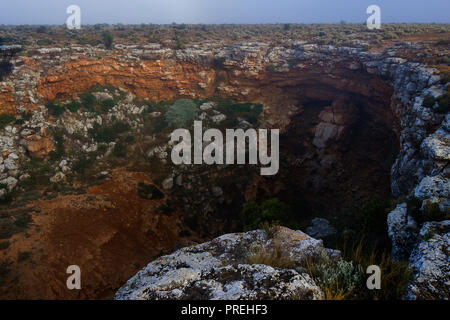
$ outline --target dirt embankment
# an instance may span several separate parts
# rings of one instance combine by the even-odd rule
[[[18,234],[10,239],[11,247],[1,252],[2,260],[12,261],[4,285],[0,287],[0,298],[8,299],[104,299],[112,296],[115,291],[140,268],[146,265],[152,258],[177,247],[188,245],[190,241],[180,239],[179,233],[181,229],[177,214],[166,215],[155,210],[165,200],[144,200],[137,195],[137,186],[139,182],[151,183],[149,176],[141,172],[130,172],[122,168],[113,171],[110,177],[102,184],[90,187],[85,194],[61,196],[48,200],[37,200],[25,208],[32,213],[33,222],[26,232]],[[66,286],[67,277],[66,270],[69,265],[78,265],[81,269],[82,290],[68,290]]]

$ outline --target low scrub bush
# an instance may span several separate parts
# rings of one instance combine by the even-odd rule
[[[115,157],[122,158],[126,157],[127,153],[126,155],[127,150],[126,146],[122,141],[118,141],[120,142],[116,143],[113,149],[113,151],[112,153]]]
[[[438,107],[434,110],[437,112],[443,114],[448,113],[450,110],[450,94],[448,91],[445,95],[441,96],[438,100]]]
[[[94,124],[93,128],[89,130],[89,132],[96,142],[112,142],[118,138],[120,134],[127,132],[131,129],[128,124],[123,122],[117,121],[113,125],[109,126],[101,126],[97,123]]]
[[[262,227],[265,222],[270,224],[277,223],[290,227],[294,227],[296,224],[290,206],[282,202],[278,198],[267,200],[260,204],[252,200],[244,204],[241,216],[241,220],[245,231],[257,229]]]
[[[102,33],[102,37],[103,43],[107,49],[111,49],[114,41],[114,38],[112,34],[109,30],[107,30]]]
[[[332,260],[324,253],[321,259],[317,260],[307,259],[303,266],[306,271],[315,281],[321,288],[325,295],[325,299],[330,300],[400,300],[404,295],[408,284],[411,278],[412,273],[407,262],[392,260],[390,253],[376,251],[370,244],[362,239],[357,243],[351,245],[345,244],[342,253],[342,259],[335,261]],[[381,289],[371,290],[368,289],[366,283],[368,275],[365,273],[367,266],[375,265],[379,267],[381,272]]]
[[[60,106],[53,102],[50,102],[46,104],[46,106],[48,109],[50,114],[56,117],[58,117],[64,113],[66,109],[65,110],[65,106]]]
[[[1,61],[0,62],[0,81],[4,81],[2,80],[11,73],[13,69],[13,66],[9,61],[3,60]]]
[[[101,110],[102,113],[106,113],[115,106],[116,106],[117,102],[117,101],[113,99],[109,99],[100,102]]]
[[[167,111],[164,115],[164,119],[168,126],[175,128],[186,128],[192,124],[196,117],[197,113],[197,109],[195,104],[193,101],[185,99],[180,99],[175,102]]]
[[[325,252],[319,262],[308,259],[305,262],[305,268],[307,272],[315,281],[318,286],[323,290],[326,300],[340,300],[354,298],[357,289],[364,280],[364,273],[360,265],[356,265],[351,261],[347,261],[340,259],[337,261],[332,261]]]
[[[4,129],[6,126],[14,121],[15,121],[15,117],[13,115],[7,114],[1,114],[0,117],[0,129]]]
[[[430,108],[432,108],[434,105],[436,101],[436,100],[432,95],[428,95],[424,98],[423,103],[423,107]]]
[[[87,93],[80,95],[83,107],[87,110],[91,112],[94,112],[94,108],[97,102],[95,96],[90,93]]]
[[[81,103],[80,103],[76,101],[72,101],[68,104],[64,106],[71,112],[74,113],[78,111],[82,106]]]

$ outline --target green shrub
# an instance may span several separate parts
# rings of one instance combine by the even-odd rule
[[[58,117],[63,114],[65,110],[65,106],[60,106],[54,103],[54,102],[50,102],[46,104],[46,106],[48,109],[51,115]]]
[[[306,271],[315,281],[323,291],[327,300],[398,300],[404,296],[406,288],[411,278],[412,273],[407,262],[392,260],[388,249],[379,252],[368,242],[361,238],[360,240],[351,244],[346,243],[344,246],[339,248],[342,253],[342,258],[336,261],[329,258],[325,251],[323,253],[321,257],[312,257],[303,262],[303,267]],[[371,265],[375,265],[379,267],[381,272],[381,289],[373,290],[369,290],[366,285],[367,276],[364,271]]]
[[[261,227],[266,223],[272,224],[273,223],[279,223],[286,226],[290,226],[294,225],[294,222],[290,206],[282,202],[279,199],[275,198],[264,201],[261,205],[252,200],[244,204],[243,209],[241,215],[241,219],[245,231],[257,229]]]
[[[318,261],[306,260],[305,265],[307,272],[322,289],[325,295],[325,300],[338,300],[355,298],[356,291],[364,280],[364,273],[360,265],[356,265],[351,261],[347,261],[340,259],[337,261],[332,261],[324,250],[322,257]]]
[[[276,66],[273,64],[271,64],[266,67],[266,71],[272,73],[276,72]]]
[[[358,225],[358,228],[361,234],[372,235],[376,236],[377,235],[387,235],[387,216],[390,211],[391,204],[387,201],[376,198],[365,198],[362,202],[358,210],[356,217]]]
[[[32,217],[28,213],[24,213],[17,216],[16,215],[16,219],[14,222],[15,225],[21,229],[26,229],[28,226],[32,221]]]
[[[116,100],[112,99],[106,99],[108,100],[101,101],[100,104],[102,113],[106,113],[115,106],[116,106],[117,102]]]
[[[79,102],[75,101],[72,101],[68,104],[64,106],[71,112],[74,113],[78,111],[82,106]]]
[[[82,103],[82,104],[88,111],[93,112],[94,110],[95,105],[97,101],[95,97],[95,96],[90,93],[86,93],[81,95],[80,96]]]
[[[126,153],[127,149],[124,143],[120,141],[117,143],[116,143],[113,149],[113,152],[112,152],[115,157],[119,157],[121,158],[126,157]]]
[[[449,112],[450,110],[450,93],[447,92],[445,95],[441,96],[438,100],[438,106],[435,110],[436,112],[444,114]]]
[[[119,135],[130,130],[130,126],[126,123],[122,122],[116,122],[111,126],[107,126],[103,127],[96,123],[94,124],[93,129],[90,129],[89,132],[96,142],[112,142],[117,139]]]
[[[196,106],[194,102],[190,100],[184,99],[180,99],[175,102],[167,111],[164,115],[164,119],[167,124],[171,127],[176,128],[185,128],[191,125],[195,119],[197,114]]]
[[[2,80],[11,73],[13,69],[13,66],[9,61],[3,60],[1,61],[0,62],[0,81],[4,81]]]
[[[113,36],[109,30],[107,30],[102,33],[102,37],[103,43],[107,49],[111,49],[113,44],[114,39]]]
[[[432,108],[434,105],[436,101],[436,100],[432,95],[428,95],[424,98],[423,103],[423,107],[430,108]]]
[[[84,174],[88,168],[92,166],[95,162],[95,158],[94,157],[90,158],[84,155],[83,155],[74,163],[73,167],[73,171],[79,174]]]
[[[224,57],[217,57],[213,59],[213,66],[218,69],[224,69],[225,66],[224,62],[225,64],[226,58]]]
[[[64,134],[63,130],[55,130],[53,134],[53,136],[55,143],[55,150],[50,153],[50,156],[52,160],[58,160],[64,156],[65,155],[64,138]]]
[[[0,117],[0,129],[1,129],[5,128],[8,124],[12,123],[15,119],[16,118],[12,115],[8,114],[1,114]]]

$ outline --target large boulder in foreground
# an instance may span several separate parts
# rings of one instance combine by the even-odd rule
[[[320,299],[324,296],[319,288],[307,274],[297,272],[293,268],[308,258],[322,257],[326,254],[333,258],[339,257],[339,251],[324,249],[322,240],[317,240],[300,231],[294,231],[280,226],[274,235],[268,237],[265,231],[260,230],[243,233],[227,234],[208,242],[194,246],[181,249],[170,255],[162,257],[152,262],[139,272],[117,291],[115,298],[120,300],[177,299]],[[292,268],[276,268],[261,264],[249,264],[248,259],[252,252],[271,252],[276,248],[281,248],[288,255],[287,259],[293,262]]]

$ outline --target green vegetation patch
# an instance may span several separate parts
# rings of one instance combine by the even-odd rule
[[[432,108],[435,104],[436,100],[433,95],[428,95],[424,98],[423,103],[423,107],[430,108]]]
[[[126,132],[131,129],[130,125],[124,122],[116,121],[115,123],[109,126],[101,126],[97,123],[94,124],[93,128],[89,130],[90,134],[96,142],[112,142],[116,140],[121,134]]]
[[[168,126],[175,128],[186,128],[190,126],[196,118],[197,114],[197,108],[195,103],[191,100],[181,99],[176,101],[173,105],[169,107],[167,111],[164,115],[164,119]]]
[[[151,200],[159,200],[164,198],[164,194],[154,185],[141,182],[139,182],[137,188],[137,192],[139,196],[140,197],[144,199]]]
[[[0,129],[4,129],[6,126],[14,121],[15,121],[15,117],[13,115],[7,114],[1,114],[0,117]]]
[[[241,220],[245,231],[261,228],[266,223],[272,224],[276,223],[293,228],[295,228],[296,223],[290,206],[276,198],[275,198],[264,201],[260,204],[253,200],[251,200],[244,204],[241,215]]]

